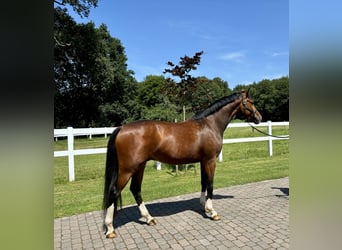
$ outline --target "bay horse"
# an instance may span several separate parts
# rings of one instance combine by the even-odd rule
[[[214,209],[212,204],[213,194],[213,183],[216,164],[216,160],[222,148],[223,134],[228,124],[236,114],[242,115],[248,120],[257,124],[263,119],[255,107],[253,101],[248,95],[248,91],[241,91],[219,99],[204,110],[196,114],[190,119],[183,122],[176,123],[160,121],[136,121],[116,128],[109,139],[107,147],[103,207],[105,215],[104,222],[106,239],[116,237],[113,224],[113,219],[117,210],[118,203],[121,202],[121,192],[131,178],[130,188],[141,214],[146,219],[147,225],[155,225],[156,221],[150,214],[143,201],[141,194],[141,187],[146,161],[153,160],[169,164],[184,164],[200,162],[201,170],[201,186],[200,205],[212,220],[219,220],[220,216]],[[204,195],[207,191],[207,199]]]

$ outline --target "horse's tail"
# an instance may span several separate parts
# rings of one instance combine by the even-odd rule
[[[116,185],[118,180],[119,168],[116,147],[115,142],[117,135],[121,129],[120,127],[113,131],[108,142],[107,149],[106,167],[105,172],[105,182],[104,186],[103,205],[104,213],[106,209],[114,203],[114,216],[119,202],[121,207],[121,191],[117,189]]]

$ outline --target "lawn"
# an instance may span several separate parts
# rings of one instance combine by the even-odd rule
[[[288,176],[289,172],[289,155],[288,140],[273,141],[273,157],[268,157],[268,151],[267,142],[258,142],[227,144],[223,145],[223,162],[217,162],[214,184],[214,193],[216,188],[248,183],[262,180],[279,178]],[[89,155],[75,156],[75,182],[68,182],[68,162],[67,157],[60,157],[54,158],[54,215],[56,218],[101,209],[103,189],[103,181],[105,161],[106,154]],[[173,166],[162,164],[162,170],[156,170],[154,160],[147,163],[142,186],[142,193],[143,197],[146,202],[156,199],[200,191],[200,173],[199,164],[192,164],[187,166],[187,169],[181,166],[177,175]],[[100,137],[93,137],[92,139],[84,138],[79,138],[75,139],[75,149],[86,148],[106,147],[108,138]],[[262,136],[257,131],[253,132],[251,128],[229,128],[225,133],[225,138],[233,138]],[[133,197],[129,191],[128,185],[123,191],[123,205],[135,204]],[[285,135],[289,133],[289,126],[281,126],[272,128],[274,135]],[[54,142],[56,151],[66,149],[66,140],[61,140]],[[266,127],[261,129],[266,132]]]

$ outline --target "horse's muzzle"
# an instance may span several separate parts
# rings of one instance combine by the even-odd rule
[[[255,113],[254,114],[252,117],[252,121],[256,124],[258,124],[262,121],[262,117],[259,112]]]

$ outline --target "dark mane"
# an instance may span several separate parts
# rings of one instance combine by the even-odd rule
[[[228,96],[226,96],[218,100],[213,103],[207,108],[195,114],[191,119],[191,120],[195,120],[204,118],[216,112],[229,103],[233,102],[234,101],[241,96],[241,93],[239,92],[235,93],[234,93]]]

